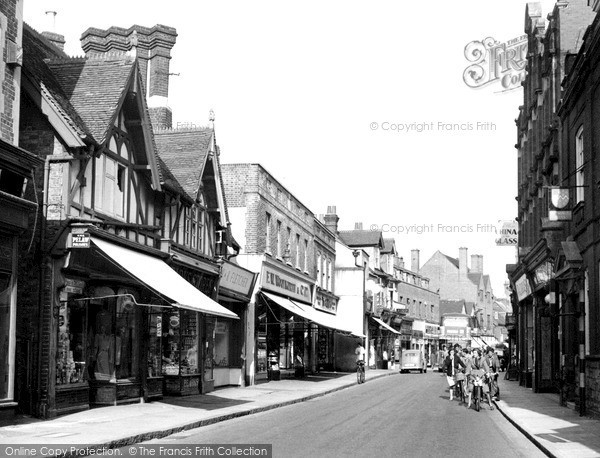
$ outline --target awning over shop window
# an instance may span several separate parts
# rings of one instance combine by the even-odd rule
[[[132,276],[158,294],[171,301],[172,305],[176,307],[217,316],[239,319],[238,316],[204,294],[187,281],[163,261],[148,255],[92,237],[92,242],[112,261],[125,270]]]
[[[370,317],[376,322],[380,325],[380,326],[389,331],[396,334],[400,334],[400,332],[394,329],[381,320],[375,317]]]
[[[336,317],[316,310],[309,305],[300,304],[289,299],[262,291],[261,292],[264,296],[292,313],[322,326],[345,333],[353,334],[358,337],[365,337],[364,335],[347,329],[340,328],[335,321]]]

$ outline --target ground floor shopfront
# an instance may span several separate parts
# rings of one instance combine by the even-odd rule
[[[284,371],[300,377],[309,372],[334,370],[337,363],[336,359],[338,348],[337,334],[351,335],[350,331],[339,326],[337,320],[337,297],[331,294],[315,291],[316,287],[311,279],[295,270],[270,259],[264,259],[260,268],[260,274],[253,302],[255,319],[254,335],[255,349],[254,355],[255,361],[252,377],[256,380],[265,379],[277,380]]]
[[[28,228],[30,217],[35,214],[38,205],[22,197],[28,181],[33,178],[33,170],[42,165],[43,161],[26,151],[0,140],[0,419],[13,417],[17,404],[19,387],[17,381],[17,349],[19,345],[17,329],[17,314],[25,312],[19,310],[21,304],[17,294],[18,284],[18,262],[20,255],[20,238]],[[31,238],[22,241],[22,250],[29,250]]]
[[[177,396],[209,392],[214,389],[216,364],[228,363],[233,344],[236,325],[239,321],[235,305],[221,305],[209,296],[218,280],[218,266],[215,272],[195,272],[180,264],[172,267],[165,262],[169,254],[135,244],[89,226],[72,228],[65,240],[65,255],[52,260],[50,267],[55,295],[51,297],[53,312],[45,326],[49,332],[41,338],[49,348],[40,373],[40,417],[51,417],[89,408],[147,401],[170,395]],[[236,354],[241,354],[241,343],[237,344]]]

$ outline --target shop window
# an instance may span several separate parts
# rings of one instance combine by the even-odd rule
[[[230,325],[228,322],[218,321],[215,326],[214,356],[215,366],[220,367],[226,367],[230,365],[229,356],[230,352],[229,339]]]
[[[148,377],[154,377],[161,376],[163,371],[162,368],[163,364],[162,355],[162,341],[163,319],[162,312],[159,308],[158,311],[151,311],[148,316]]]
[[[57,360],[56,369],[56,385],[63,385],[83,382],[87,379],[85,351],[86,309],[85,303],[75,301],[61,303],[58,320]]]
[[[94,292],[95,299],[90,300],[88,312],[88,372],[90,379],[98,381],[107,381],[114,382],[118,379],[128,379],[137,378],[139,366],[139,344],[141,340],[139,330],[139,309],[131,298],[132,292],[126,289],[118,289],[116,294],[112,288],[104,287],[98,287]]]
[[[172,310],[163,314],[161,321],[161,325],[164,348],[162,371],[166,375],[176,375],[199,374],[198,329],[197,313],[183,310]]]
[[[215,359],[215,328],[216,323],[214,317],[206,317],[205,322],[205,335],[206,339],[204,342],[205,349],[204,370],[204,380],[209,381],[213,380],[213,370]]]
[[[0,400],[9,397],[8,375],[9,359],[10,326],[11,296],[11,273],[0,271],[0,367],[2,370],[0,373]]]

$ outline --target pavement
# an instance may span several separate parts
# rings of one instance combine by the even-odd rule
[[[308,376],[301,379],[290,378],[260,383],[247,387],[225,387],[204,395],[165,398],[161,401],[93,409],[44,421],[27,417],[18,418],[15,424],[0,427],[0,444],[8,444],[12,446],[85,444],[95,448],[116,448],[165,437],[175,433],[312,399],[356,385],[356,373],[327,372]],[[559,405],[558,396],[551,394],[537,394],[513,381],[504,380],[501,374],[499,384],[501,398],[494,403],[500,412],[548,456],[563,457],[600,457],[600,421],[586,417],[581,417],[573,410]],[[366,383],[379,378],[399,374],[394,370],[366,370]]]
[[[560,405],[558,394],[544,393],[533,393],[531,389],[519,385],[517,381],[505,381],[501,373],[499,379],[500,399],[494,402],[499,411],[530,440],[547,455],[553,457],[575,457],[579,458],[600,457],[600,421],[586,416],[580,416],[577,411]]]

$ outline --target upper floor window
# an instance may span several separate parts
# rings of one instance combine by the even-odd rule
[[[576,169],[575,173],[576,179],[576,203],[584,201],[584,192],[585,188],[583,187],[585,182],[584,178],[584,136],[583,125],[577,132],[575,142]]]
[[[268,213],[266,213],[266,224],[265,235],[266,239],[265,250],[266,252],[271,253],[271,223],[271,215]]]
[[[331,262],[328,258],[327,263],[327,279],[326,288],[327,290],[331,290]]]
[[[317,253],[317,261],[316,272],[317,282],[318,286],[322,287],[322,278],[321,274],[322,266],[321,252]]]
[[[277,228],[277,257],[281,258],[282,254],[282,239],[281,228],[282,224],[281,221],[277,221],[276,230]]]
[[[304,271],[308,271],[308,241],[306,238],[304,241]]]
[[[301,247],[300,242],[300,235],[296,233],[295,252],[295,266],[300,269],[300,251]]]
[[[103,154],[94,160],[95,172],[94,195],[94,207],[101,212],[114,217],[125,218],[125,206],[127,189],[126,184],[127,182],[128,170],[125,164],[113,157],[106,154]]]
[[[196,204],[186,208],[185,213],[184,240],[185,245],[196,250],[201,250],[203,247],[204,223],[204,208]]]

